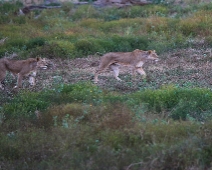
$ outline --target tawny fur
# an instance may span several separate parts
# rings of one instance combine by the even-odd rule
[[[7,71],[11,72],[14,76],[16,75],[18,76],[17,81],[17,85],[13,88],[18,88],[22,87],[22,81],[23,77],[30,74],[30,73],[34,73],[32,75],[33,78],[36,74],[36,71],[38,67],[45,69],[47,68],[47,64],[44,59],[38,58],[38,57],[36,58],[29,58],[25,60],[13,60],[5,58],[0,59],[0,83],[2,83],[5,78],[6,74]],[[2,84],[0,84],[0,88],[3,89]],[[30,84],[34,85],[36,83],[34,82]]]
[[[128,65],[133,67],[133,72],[135,75],[135,71],[136,71],[145,78],[146,76],[146,74],[142,67],[145,62],[149,60],[157,61],[159,60],[158,56],[154,50],[145,51],[137,49],[131,52],[113,52],[107,53],[101,57],[100,64],[98,68],[95,73],[94,82],[97,83],[98,81],[98,75],[102,72],[107,68],[109,67],[113,70],[114,74],[114,76],[117,80],[121,81],[122,80],[118,77],[119,75],[119,66],[122,65]]]

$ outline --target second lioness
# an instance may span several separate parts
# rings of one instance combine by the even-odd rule
[[[146,77],[146,74],[142,67],[145,62],[149,60],[157,61],[159,60],[158,56],[154,50],[145,51],[137,49],[131,52],[114,52],[106,53],[106,54],[102,56],[99,67],[98,68],[96,71],[94,79],[94,82],[98,83],[98,76],[102,71],[108,67],[110,67],[113,71],[114,75],[117,80],[121,81],[122,80],[118,77],[119,75],[119,66],[121,65],[125,65],[132,66],[133,68],[133,72],[137,71],[138,73],[144,77]]]
[[[16,88],[20,88],[22,85],[22,80],[24,76],[31,74],[30,77],[30,83],[31,85],[35,85],[35,79],[37,68],[47,69],[47,63],[45,59],[42,59],[39,57],[36,58],[29,58],[25,60],[14,60],[6,58],[4,58],[0,59],[0,83],[5,79],[6,73],[7,71],[11,72],[14,76],[14,78],[16,74],[18,76],[17,81],[17,86],[13,87]],[[2,84],[0,84],[0,88],[3,89]]]

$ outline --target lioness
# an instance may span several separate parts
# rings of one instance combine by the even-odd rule
[[[101,57],[100,64],[98,68],[95,73],[94,82],[97,83],[98,81],[98,76],[102,71],[108,67],[110,67],[113,71],[114,75],[117,80],[121,81],[122,80],[118,77],[119,75],[119,66],[121,65],[125,65],[132,66],[133,68],[133,72],[135,75],[135,71],[136,71],[145,78],[146,76],[146,74],[142,67],[145,62],[149,60],[157,61],[159,60],[158,56],[154,50],[145,51],[137,49],[131,52],[113,52],[107,53]]]
[[[47,63],[45,59],[42,59],[39,57],[35,58],[29,58],[25,60],[15,60],[4,58],[0,59],[0,88],[3,89],[2,84],[1,84],[5,78],[6,74],[6,70],[7,71],[11,72],[14,76],[17,75],[18,75],[17,81],[17,85],[13,88],[18,88],[22,87],[22,81],[23,77],[30,74],[30,80],[29,80],[31,85],[35,85],[35,80],[34,78],[36,75],[37,68],[47,69]]]

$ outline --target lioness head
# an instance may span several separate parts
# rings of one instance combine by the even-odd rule
[[[35,58],[37,59],[37,68],[46,69],[47,69],[47,65],[48,65],[47,61],[44,57],[43,59],[40,57]]]
[[[159,61],[159,58],[155,51],[156,50],[150,50],[146,53],[148,54],[147,59],[150,60],[157,61],[155,62]]]
[[[153,61],[157,61],[155,62],[159,61],[159,58],[155,51],[155,50],[144,51],[142,50],[137,49],[133,51],[134,56],[138,56],[137,57],[141,59],[139,60],[145,61],[152,60]]]

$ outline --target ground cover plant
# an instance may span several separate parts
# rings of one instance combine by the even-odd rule
[[[211,29],[211,21],[212,5],[210,1],[154,1],[152,5],[142,6],[134,6],[118,9],[114,7],[110,8],[101,8],[91,5],[74,5],[70,3],[64,3],[61,8],[48,10],[33,11],[29,14],[24,16],[18,16],[16,11],[24,5],[19,2],[0,2],[0,40],[8,36],[4,43],[0,44],[0,57],[11,57],[15,52],[18,60],[39,56],[48,58],[48,69],[44,71],[38,70],[35,87],[30,87],[27,78],[23,82],[23,88],[18,91],[12,88],[16,82],[12,76],[8,73],[4,82],[6,88],[0,94],[0,169],[79,169],[94,170],[104,169],[108,170],[181,169],[211,169],[212,158],[211,131],[212,100],[211,83],[212,66],[211,57],[212,46]],[[133,77],[129,68],[121,67],[120,77],[124,82],[117,82],[109,71],[100,75],[100,81],[97,85],[93,83],[93,76],[101,55],[107,52],[125,51],[131,51],[137,48],[144,50],[155,49],[159,55],[161,60],[157,64],[147,63],[144,67],[148,77],[143,80],[140,76]]]

